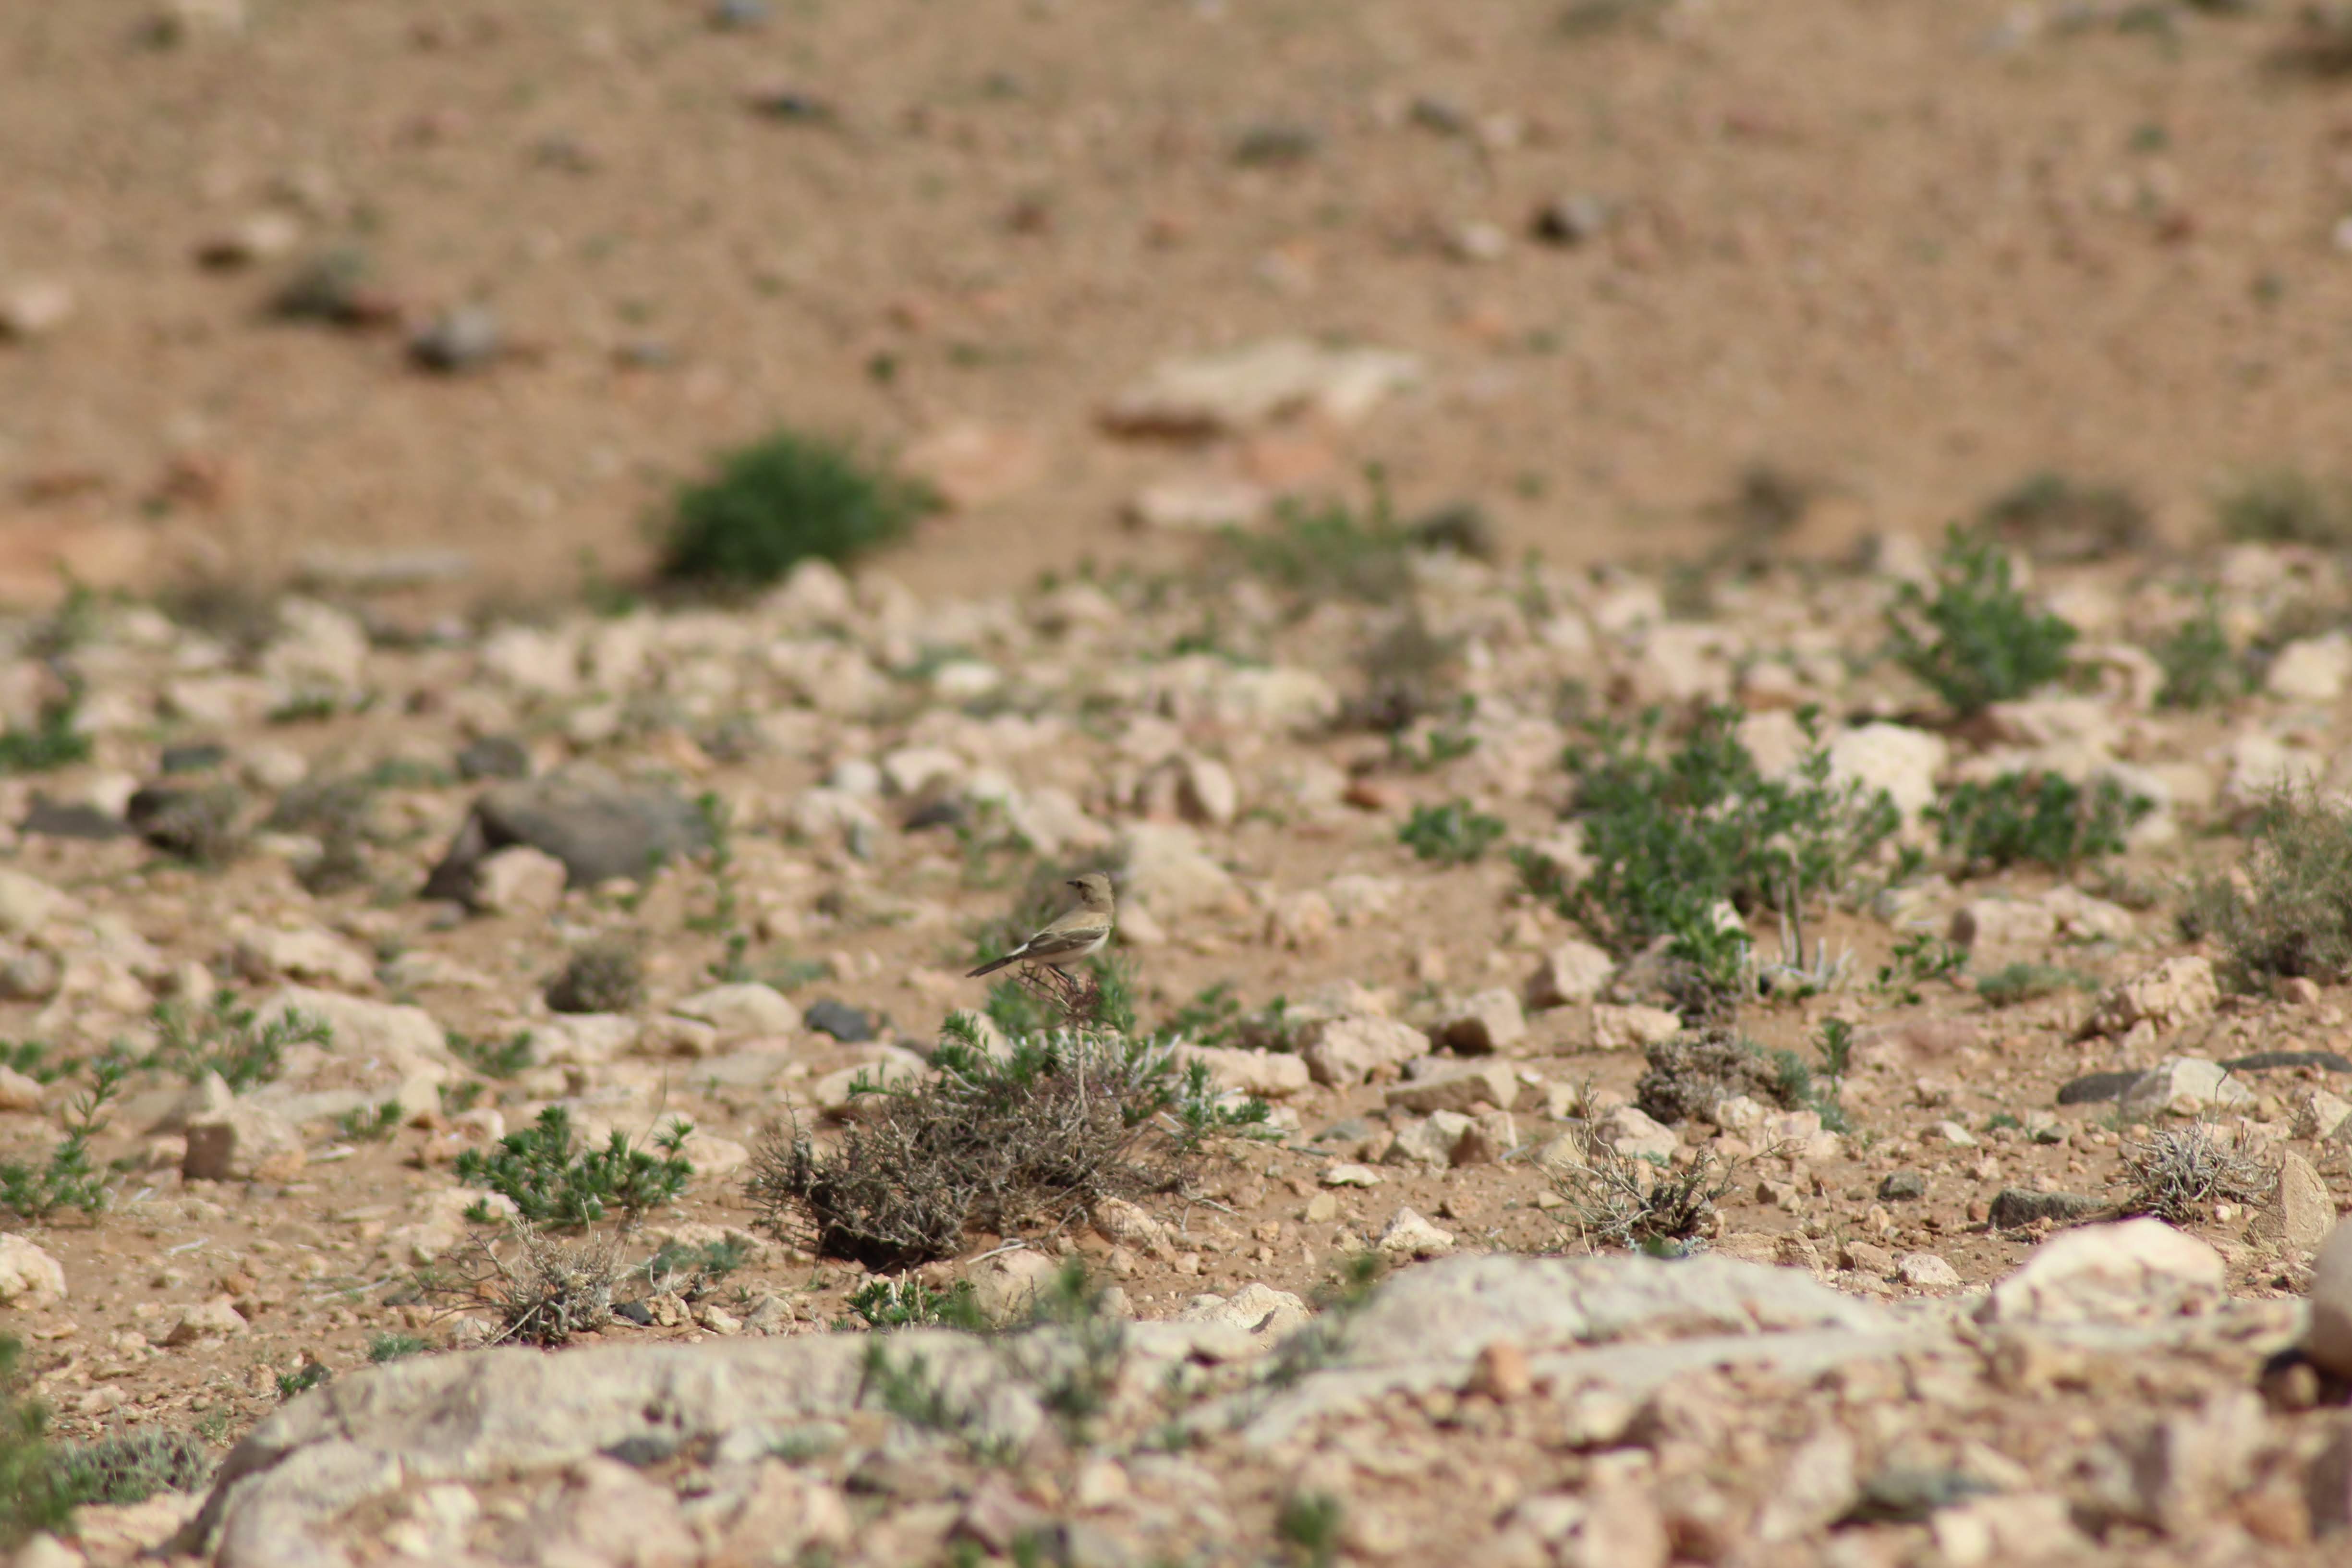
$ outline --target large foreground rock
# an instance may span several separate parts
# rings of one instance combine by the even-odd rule
[[[480,795],[424,889],[425,897],[469,900],[476,895],[475,869],[488,855],[512,845],[527,845],[562,861],[571,886],[591,886],[612,878],[640,878],[675,856],[707,845],[709,827],[693,803],[667,785],[632,784],[593,763],[576,763],[543,778],[498,784]]]

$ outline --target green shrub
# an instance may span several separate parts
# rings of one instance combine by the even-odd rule
[[[2294,469],[2274,467],[2241,475],[2216,500],[2217,521],[2225,538],[2242,542],[2291,543],[2334,549],[2352,542],[2352,487],[2340,480],[2321,480]]]
[[[674,580],[719,589],[753,589],[773,583],[806,558],[844,562],[901,537],[914,521],[940,507],[939,497],[926,483],[864,460],[842,442],[782,430],[723,457],[713,478],[680,491],[667,544],[662,574]]]
[[[1445,865],[1467,865],[1479,859],[1507,831],[1501,819],[1475,812],[1467,801],[1457,799],[1438,806],[1416,806],[1398,836],[1401,843],[1412,850],[1419,858]]]
[[[2127,829],[2153,810],[2153,803],[2127,792],[2113,779],[2102,779],[2086,790],[2053,772],[2005,773],[1986,783],[1966,782],[1954,787],[1927,813],[1937,825],[1941,847],[1958,857],[1969,875],[2031,862],[2064,872],[2087,860],[2121,852]]]
[[[28,1221],[42,1222],[68,1207],[93,1215],[104,1207],[108,1196],[104,1174],[91,1161],[88,1142],[105,1124],[104,1110],[118,1093],[130,1067],[128,1058],[111,1050],[89,1061],[90,1085],[68,1103],[62,1117],[64,1135],[41,1165],[14,1161],[0,1163],[0,1206]]]
[[[1392,603],[1409,590],[1412,535],[1394,516],[1385,488],[1375,481],[1370,507],[1361,514],[1336,499],[1315,506],[1286,501],[1271,525],[1263,531],[1231,530],[1224,535],[1228,549],[1248,572],[1306,599],[1350,598],[1374,604]]]
[[[2305,976],[2327,984],[2352,978],[2352,812],[2306,788],[2282,786],[2267,797],[2257,815],[2241,867],[2246,890],[2227,876],[2205,876],[2193,883],[2181,914],[2183,933],[2191,939],[2210,939],[2222,949],[2221,975],[2237,989],[2259,988],[2276,979]]]
[[[2075,562],[2101,559],[2145,544],[2150,533],[2147,510],[2135,497],[2120,487],[2081,483],[2047,469],[2032,475],[1987,503],[1979,517],[1984,530],[2005,545],[2027,549],[2037,560]]]
[[[162,1491],[191,1492],[201,1489],[215,1468],[209,1449],[194,1434],[149,1427],[114,1434],[89,1442],[66,1445],[52,1451],[49,1461],[50,1485],[70,1506],[133,1504]]]
[[[2011,963],[1978,980],[1977,993],[1990,1007],[2002,1008],[2037,1000],[2070,990],[2091,993],[2099,989],[2098,976],[2073,969],[2022,961]]]
[[[1901,584],[1888,616],[1892,651],[1901,665],[1932,689],[1960,717],[1973,715],[1993,703],[2021,697],[2062,675],[2076,631],[2060,617],[2034,611],[2014,585],[2009,555],[1993,542],[1971,538],[1955,526],[1948,534],[1933,597],[1911,582]]]
[[[1827,752],[1816,744],[1791,775],[1768,780],[1737,737],[1738,710],[1709,709],[1675,754],[1654,755],[1655,714],[1638,731],[1596,724],[1591,744],[1570,751],[1565,762],[1577,777],[1573,806],[1594,869],[1571,886],[1555,862],[1537,852],[1517,848],[1512,857],[1527,884],[1622,957],[1661,936],[1696,930],[1726,901],[1741,913],[1830,894],[1843,885],[1855,866],[1899,826],[1899,813],[1885,794],[1829,782]]]
[[[2181,623],[2153,646],[2152,652],[2165,676],[2157,700],[2161,707],[2193,710],[2225,701],[2243,693],[2244,677],[2210,597],[2200,615]]]
[[[545,999],[552,1011],[569,1014],[630,1013],[644,1003],[643,962],[636,942],[630,938],[608,937],[591,940],[572,951],[562,970],[546,989]]]
[[[798,1126],[772,1125],[757,1146],[748,1194],[772,1233],[877,1268],[903,1268],[954,1254],[970,1226],[1010,1236],[1028,1223],[1059,1226],[1101,1197],[1160,1185],[1176,1167],[1150,1163],[1152,1154],[1178,1164],[1212,1131],[1247,1129],[1266,1120],[1267,1107],[1256,1100],[1231,1106],[1215,1094],[1202,1063],[1179,1068],[1165,1041],[1153,1037],[1066,1030],[1014,1037],[998,1055],[985,1051],[964,1016],[952,1014],[943,1026],[929,1082],[871,1089],[868,1105],[824,1158]]]
[[[603,1150],[580,1147],[567,1110],[549,1105],[531,1126],[507,1135],[494,1150],[460,1152],[454,1170],[461,1182],[506,1195],[526,1223],[577,1229],[603,1219],[609,1206],[633,1220],[683,1194],[693,1168],[680,1152],[692,1126],[679,1121],[653,1141],[657,1153],[632,1146],[626,1135],[615,1129]],[[493,1217],[486,1205],[477,1205],[467,1217],[486,1224]]]
[[[370,1339],[367,1354],[372,1364],[383,1364],[423,1353],[428,1347],[425,1341],[416,1336],[400,1332],[379,1332]]]
[[[973,1288],[969,1280],[957,1280],[946,1289],[931,1289],[917,1279],[877,1277],[850,1295],[848,1305],[866,1328],[890,1330],[910,1327],[947,1327],[974,1331],[985,1327],[985,1319],[977,1305]],[[835,1328],[856,1328],[858,1323],[846,1318],[837,1321]]]
[[[0,1550],[12,1550],[35,1532],[63,1530],[70,1518],[72,1500],[54,1485],[52,1455],[46,1439],[47,1417],[45,1406],[22,1394],[21,1343],[13,1337],[0,1334]]]
[[[478,1039],[455,1029],[445,1029],[445,1040],[451,1053],[481,1077],[503,1080],[511,1079],[534,1063],[534,1037],[529,1028],[520,1028],[503,1041],[493,1038]]]
[[[255,1008],[243,1005],[232,991],[216,991],[207,1009],[194,1010],[174,1000],[157,1004],[152,1015],[160,1045],[141,1065],[175,1073],[192,1084],[217,1071],[232,1090],[243,1092],[278,1077],[287,1048],[299,1043],[331,1047],[333,1032],[325,1021],[289,1008],[263,1025]]]
[[[78,729],[79,700],[44,702],[33,728],[21,730],[12,725],[0,731],[0,773],[22,773],[51,771],[86,762],[91,754],[92,742],[89,734]]]
[[[1181,1037],[1193,1046],[1207,1047],[1228,1047],[1237,1042],[1243,1010],[1230,980],[1222,980],[1200,991],[1171,1016],[1160,1032],[1171,1037]]]

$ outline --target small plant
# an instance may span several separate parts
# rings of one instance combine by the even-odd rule
[[[105,1124],[104,1109],[116,1098],[131,1067],[128,1058],[111,1050],[89,1061],[90,1084],[68,1103],[62,1117],[63,1136],[41,1166],[17,1162],[0,1163],[0,1207],[37,1223],[69,1208],[94,1215],[105,1206],[108,1196],[104,1175],[90,1161],[89,1142]]]
[[[1922,1000],[1921,986],[1939,981],[1953,981],[1966,972],[1968,951],[1928,932],[1912,932],[1897,940],[1887,963],[1879,969],[1875,988],[1905,1005],[1918,1005]]]
[[[561,973],[549,984],[544,996],[551,1010],[566,1014],[626,1014],[642,1005],[645,998],[643,963],[638,945],[633,939],[607,937],[592,940],[572,951]]]
[[[525,1219],[509,1225],[510,1258],[478,1237],[445,1265],[420,1275],[418,1284],[425,1294],[457,1310],[488,1310],[500,1323],[496,1340],[553,1348],[580,1334],[603,1329],[611,1321],[613,1292],[621,1272],[617,1254],[610,1239],[599,1238],[569,1245],[547,1237]]]
[[[1780,1102],[1790,1108],[1813,1110],[1825,1129],[1841,1133],[1851,1130],[1839,1097],[1843,1086],[1832,1079],[1824,1086],[1825,1073],[1819,1073],[1795,1052],[1782,1047],[1768,1054],[1775,1072],[1775,1091]]]
[[[1147,1189],[1171,1178],[1143,1161],[1155,1146],[1175,1159],[1222,1118],[1249,1115],[1216,1100],[1203,1075],[1181,1070],[1160,1040],[1066,1030],[1015,1037],[999,1055],[984,1052],[968,1018],[952,1014],[942,1026],[930,1082],[880,1088],[830,1154],[822,1158],[798,1125],[772,1124],[756,1148],[748,1194],[772,1232],[877,1268],[901,1268],[952,1255],[972,1225],[1009,1236],[1028,1223],[1064,1224],[1102,1196]]]
[[[386,1101],[373,1107],[362,1107],[341,1113],[336,1120],[338,1129],[343,1137],[353,1142],[378,1142],[389,1139],[398,1129],[402,1120],[401,1107],[396,1101]]]
[[[1015,1368],[1038,1386],[1040,1402],[1073,1449],[1085,1447],[1095,1420],[1108,1407],[1118,1380],[1126,1352],[1125,1326],[1106,1306],[1107,1289],[1093,1281],[1082,1258],[1069,1258],[1037,1291],[1032,1314],[1032,1325],[1055,1331],[1052,1334],[1031,1339]]]
[[[2192,711],[2226,701],[2244,693],[2244,678],[2210,596],[2201,613],[2181,623],[2154,645],[2152,651],[2165,677],[2157,700],[2161,707]]]
[[[1419,858],[1444,865],[1467,865],[1479,859],[1507,831],[1501,819],[1475,811],[1467,801],[1456,799],[1439,806],[1416,806],[1398,836],[1400,842],[1412,850]]]
[[[2213,1205],[2224,1201],[2251,1205],[2265,1199],[2275,1186],[2275,1173],[2237,1148],[2234,1142],[2201,1119],[2180,1128],[2159,1130],[2137,1145],[2127,1145],[2123,1152],[2124,1169],[2118,1180],[2126,1191],[2120,1205],[2123,1213],[2153,1215],[2178,1225],[2198,1224],[2213,1218]]]
[[[1395,603],[1411,584],[1410,562],[1416,543],[1412,531],[1397,520],[1383,479],[1376,470],[1370,474],[1370,503],[1361,514],[1336,499],[1314,507],[1286,501],[1271,526],[1260,531],[1228,531],[1225,545],[1245,570],[1307,601],[1347,597],[1372,604]]]
[[[331,1371],[322,1363],[313,1360],[305,1360],[295,1372],[278,1374],[276,1379],[276,1387],[280,1402],[290,1400],[331,1380]]]
[[[2004,1008],[2041,999],[2068,991],[2093,992],[2099,988],[2098,976],[2077,970],[2021,961],[2014,962],[1978,980],[1978,994],[1990,1007]]]
[[[199,1491],[211,1478],[215,1466],[204,1442],[193,1434],[150,1427],[116,1433],[88,1442],[65,1445],[51,1451],[48,1460],[48,1484],[54,1495],[71,1506],[121,1506],[140,1502],[159,1492]]]
[[[2255,470],[2238,477],[2216,500],[2216,517],[2224,537],[2236,542],[2305,545],[2333,550],[2352,542],[2352,484],[2318,479],[2296,470],[2281,468]]]
[[[844,443],[786,429],[723,457],[714,476],[680,492],[661,571],[672,580],[719,589],[751,590],[774,583],[804,559],[845,562],[899,538],[920,518],[940,509],[940,499],[927,484],[866,459]]]
[[[877,1336],[866,1345],[859,1398],[871,1392],[885,1410],[908,1425],[956,1440],[972,1461],[985,1465],[1008,1465],[1017,1455],[1019,1446],[1012,1437],[992,1428],[985,1410],[968,1399],[954,1397],[920,1352],[911,1352],[902,1360],[892,1355],[887,1340]]]
[[[1647,1068],[1635,1084],[1635,1105],[1646,1114],[1665,1124],[1713,1120],[1723,1100],[1743,1095],[1767,1104],[1781,1103],[1782,1076],[1776,1065],[1751,1044],[1726,1027],[1688,1032],[1650,1046],[1645,1052]]]
[[[2033,610],[2013,584],[2010,558],[1996,543],[1970,537],[1956,527],[1947,534],[1935,595],[1931,597],[1916,584],[1903,584],[1888,614],[1892,650],[1898,662],[1930,688],[1961,718],[1972,716],[1993,703],[2021,697],[2063,674],[2076,632],[2065,620]]]
[[[2210,938],[2221,947],[2223,980],[2238,989],[2256,989],[2281,979],[2305,975],[2326,984],[2352,977],[2352,811],[2307,787],[2280,786],[2264,800],[2252,826],[2251,843],[2240,867],[2244,889],[2230,876],[2205,876],[2193,883],[2180,918],[2183,933],[2191,939]]]
[[[1591,744],[1570,752],[1566,762],[1578,779],[1574,807],[1594,869],[1571,886],[1550,858],[1523,847],[1512,853],[1524,882],[1621,956],[1633,954],[1658,937],[1697,929],[1725,902],[1742,914],[1832,894],[1899,824],[1899,813],[1885,793],[1830,783],[1826,751],[1816,745],[1790,776],[1767,779],[1737,737],[1738,710],[1717,706],[1703,715],[1678,752],[1663,758],[1654,754],[1654,713],[1638,732],[1596,724]]]
[[[379,1365],[411,1357],[425,1352],[428,1347],[425,1341],[416,1336],[400,1332],[379,1332],[370,1338],[367,1352],[371,1363]]]
[[[13,1550],[36,1531],[63,1530],[71,1516],[72,1500],[59,1492],[53,1480],[53,1458],[46,1439],[47,1415],[45,1405],[23,1394],[22,1343],[12,1336],[0,1335],[0,1549]]]
[[[1346,1255],[1336,1271],[1318,1285],[1312,1295],[1317,1315],[1280,1342],[1267,1381],[1275,1388],[1287,1388],[1333,1361],[1344,1347],[1349,1324],[1371,1301],[1388,1269],[1387,1259],[1377,1251],[1366,1250]]]
[[[1555,1189],[1565,1201],[1569,1222],[1588,1243],[1666,1254],[1681,1252],[1715,1227],[1717,1205],[1736,1181],[1737,1163],[1725,1163],[1712,1150],[1702,1149],[1690,1163],[1677,1170],[1665,1161],[1625,1154],[1601,1141],[1588,1128],[1581,1138],[1583,1163],[1555,1176]]]
[[[1280,1506],[1276,1521],[1276,1531],[1294,1562],[1305,1568],[1328,1568],[1338,1560],[1345,1507],[1339,1498],[1321,1492],[1298,1492],[1288,1496]]]
[[[1966,874],[1982,874],[2029,861],[2064,872],[2087,860],[2122,852],[2126,830],[2155,809],[2147,798],[2130,794],[2113,779],[2104,778],[2084,789],[2054,772],[2005,773],[1987,783],[1959,783],[1927,813],[1937,825],[1941,847],[1958,858]]]
[[[679,1197],[692,1175],[692,1166],[680,1152],[692,1126],[677,1121],[654,1140],[654,1152],[632,1147],[626,1134],[615,1130],[603,1150],[580,1148],[567,1111],[562,1106],[548,1106],[531,1126],[507,1135],[493,1151],[468,1150],[459,1152],[455,1168],[458,1180],[507,1196],[525,1223],[579,1229],[604,1218],[608,1209],[617,1209],[632,1224],[649,1209]],[[487,1205],[477,1205],[467,1217],[486,1224],[492,1218]]]
[[[1984,530],[2005,546],[2028,550],[2036,559],[2053,562],[2095,561],[2145,545],[2151,534],[2147,510],[2135,496],[2120,487],[2083,483],[2047,470],[2033,474],[1987,503],[1980,515]]]
[[[505,1040],[478,1039],[453,1028],[445,1030],[445,1040],[451,1053],[481,1077],[501,1080],[511,1079],[534,1064],[534,1037],[529,1028],[519,1029]]]
[[[1417,611],[1372,642],[1356,660],[1363,679],[1362,689],[1346,702],[1340,721],[1344,726],[1390,734],[1392,753],[1402,764],[1424,772],[1475,749],[1475,739],[1458,731],[1433,730],[1425,754],[1416,755],[1404,740],[1407,730],[1446,706],[1461,652],[1461,639],[1434,635]],[[1465,694],[1452,702],[1454,717],[1465,722],[1475,713],[1475,699]]]
[[[264,1025],[255,1008],[242,1005],[232,991],[217,991],[207,1007],[197,1011],[173,1000],[158,1003],[152,1014],[159,1047],[140,1065],[173,1072],[192,1084],[216,1071],[233,1091],[241,1092],[274,1079],[281,1072],[286,1050],[298,1043],[331,1047],[333,1031],[324,1020],[288,1007]]]
[[[640,1269],[655,1292],[674,1292],[687,1300],[698,1300],[751,1260],[751,1249],[740,1237],[730,1237],[696,1246],[668,1241]]]
[[[850,1295],[847,1305],[866,1328],[887,1330],[912,1327],[947,1327],[976,1331],[986,1324],[977,1304],[970,1280],[957,1280],[945,1290],[935,1290],[910,1278],[875,1277]],[[846,1318],[836,1321],[835,1329],[856,1328],[857,1322]]]
[[[1743,923],[1736,918],[1721,919],[1722,906],[1701,912],[1677,911],[1667,954],[1673,963],[1665,984],[1686,1024],[1695,1026],[1729,1024],[1742,1001],[1755,995],[1757,986],[1750,938]]]
[[[1843,1018],[1832,1017],[1824,1020],[1816,1037],[1822,1056],[1822,1074],[1831,1081],[1832,1097],[1851,1071],[1853,1052],[1856,1040],[1853,1024]]]
[[[12,774],[48,772],[86,762],[91,754],[92,738],[79,728],[79,706],[78,693],[67,700],[43,702],[33,728],[21,730],[12,724],[0,731],[0,773]]]
[[[731,815],[724,800],[714,791],[705,791],[695,802],[703,824],[707,846],[703,859],[710,879],[711,908],[707,913],[688,918],[688,929],[705,934],[734,932],[739,919]]]
[[[44,1042],[28,1040],[17,1042],[0,1042],[0,1065],[45,1085],[52,1083],[74,1069],[71,1063],[52,1060],[50,1047]]]
[[[1181,1037],[1192,1045],[1208,1048],[1234,1045],[1239,1033],[1242,1008],[1230,980],[1221,980],[1200,991],[1171,1016],[1161,1032],[1171,1037]]]

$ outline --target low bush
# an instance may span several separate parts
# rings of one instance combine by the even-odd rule
[[[51,1486],[69,1506],[98,1505],[119,1506],[141,1502],[161,1491],[191,1492],[202,1489],[216,1468],[207,1446],[193,1433],[144,1426],[112,1434],[87,1442],[64,1445],[52,1450],[49,1461]]]
[[[2154,645],[2151,650],[2164,675],[2158,700],[2160,707],[2193,710],[2227,701],[2245,692],[2243,670],[2210,600],[2200,614],[2179,624]]]
[[[1075,1219],[1097,1198],[1167,1185],[1202,1139],[1221,1130],[1244,1130],[1267,1116],[1263,1102],[1223,1103],[1209,1085],[1204,1067],[1179,1068],[1166,1045],[1154,1038],[1076,1031],[1016,1037],[999,1055],[986,1052],[966,1017],[955,1014],[945,1023],[929,1082],[874,1089],[832,1152],[822,1156],[798,1124],[771,1126],[756,1147],[749,1195],[772,1234],[875,1268],[903,1268],[952,1255],[971,1227],[1010,1236],[1031,1225],[1057,1226]]]
[[[611,1208],[633,1223],[649,1209],[679,1197],[692,1176],[692,1164],[679,1152],[692,1127],[677,1121],[654,1140],[654,1151],[634,1147],[626,1135],[615,1129],[603,1149],[582,1147],[564,1107],[549,1105],[530,1126],[505,1136],[494,1149],[461,1151],[454,1169],[460,1182],[505,1195],[525,1223],[578,1229],[601,1220]],[[477,1223],[488,1223],[493,1216],[485,1204],[467,1212]]]
[[[1988,502],[1979,515],[1983,530],[2004,545],[2026,550],[2038,560],[2064,563],[2093,561],[2146,546],[2152,535],[2147,510],[2129,491],[2114,485],[2084,483],[2046,469],[2032,475]]]
[[[1792,774],[1767,779],[1737,736],[1738,710],[1717,707],[1705,713],[1676,752],[1656,755],[1654,714],[1637,731],[1595,725],[1592,744],[1571,751],[1566,760],[1577,781],[1571,812],[1583,827],[1583,847],[1593,869],[1572,884],[1549,858],[1522,847],[1512,854],[1527,884],[1622,957],[1664,935],[1691,931],[1716,921],[1716,906],[1727,902],[1742,914],[1832,894],[1845,884],[1857,864],[1895,831],[1900,815],[1885,793],[1831,783],[1826,752],[1816,743]]]
[[[196,1009],[176,1001],[159,1002],[152,1015],[159,1044],[141,1066],[169,1071],[193,1084],[216,1071],[233,1091],[244,1092],[278,1078],[288,1048],[299,1043],[331,1047],[333,1034],[326,1021],[289,1007],[263,1024],[256,1009],[244,1005],[231,990],[217,991],[207,1006]]]
[[[2122,1213],[2152,1215],[2178,1225],[2193,1225],[2211,1221],[2216,1202],[2252,1204],[2262,1202],[2275,1187],[2275,1174],[2203,1120],[2179,1128],[2158,1131],[2137,1145],[2126,1145],[2119,1181],[2125,1192],[2120,1205]]]
[[[2221,949],[2221,978],[2238,990],[2259,989],[2278,979],[2304,976],[2329,984],[2352,977],[2352,811],[2306,787],[2280,786],[2265,799],[2255,817],[2238,876],[2205,876],[2193,882],[2180,916],[2184,934],[2192,940],[2210,939]]]
[[[2238,477],[2216,497],[2216,517],[2222,535],[2234,542],[2297,544],[2334,550],[2352,542],[2352,485],[2340,480],[2323,480],[2292,468],[2273,468],[2250,471]]]
[[[1444,865],[1468,865],[1477,860],[1507,833],[1506,826],[1499,818],[1476,812],[1466,801],[1456,799],[1437,806],[1415,806],[1397,837],[1421,859]]]
[[[735,591],[756,589],[775,582],[805,559],[845,562],[902,537],[917,520],[940,508],[940,500],[929,485],[865,458],[844,442],[785,429],[722,457],[713,476],[679,492],[662,563],[664,576],[698,586]]]
[[[2130,793],[2112,779],[2101,779],[2087,787],[2075,785],[2056,772],[2005,773],[1986,783],[1965,782],[1949,790],[1927,814],[1937,826],[1941,847],[1958,859],[1964,875],[1979,875],[2032,862],[2063,873],[2086,861],[2122,852],[2127,830],[2155,809],[2151,801]]]
[[[2048,997],[2070,990],[2087,993],[2098,990],[2100,983],[2096,975],[2077,970],[2020,960],[1979,979],[1977,985],[1978,994],[1990,1007],[2002,1008]]]
[[[1888,616],[1892,652],[1898,662],[1927,685],[1959,717],[1969,717],[1995,702],[2020,698],[2063,673],[2076,630],[2058,616],[2035,611],[2014,584],[2010,557],[1997,543],[1970,536],[1956,527],[1948,533],[1933,595],[1911,582],[1901,584]]]
[[[479,1237],[417,1277],[424,1295],[452,1310],[487,1312],[500,1324],[495,1341],[554,1348],[583,1333],[602,1330],[612,1321],[613,1294],[622,1273],[617,1249],[610,1238],[600,1237],[570,1244],[549,1238],[526,1220],[509,1225],[507,1255]]]
[[[643,963],[638,944],[629,938],[608,937],[592,940],[572,950],[562,969],[548,985],[544,996],[551,1011],[567,1014],[623,1014],[635,1011],[645,1000]]]

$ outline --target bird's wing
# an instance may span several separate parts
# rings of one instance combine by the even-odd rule
[[[1106,924],[1095,923],[1087,925],[1066,927],[1049,927],[1034,935],[1017,951],[1015,956],[1025,959],[1043,959],[1076,952],[1094,945],[1108,937],[1109,927]]]

